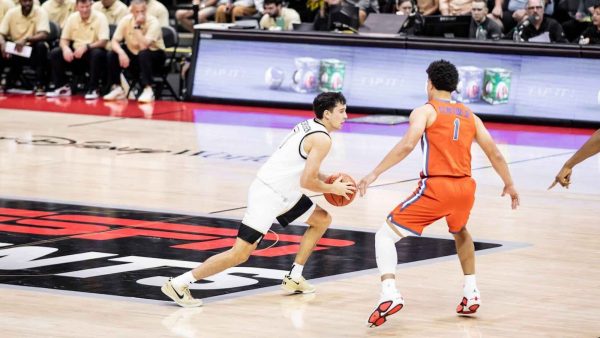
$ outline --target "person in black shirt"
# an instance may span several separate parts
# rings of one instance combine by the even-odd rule
[[[471,10],[472,19],[470,26],[469,38],[480,40],[499,40],[502,35],[502,29],[497,23],[487,17],[488,12],[488,8],[485,0],[473,0]]]
[[[579,44],[585,45],[590,44],[600,44],[600,2],[594,8],[592,18],[592,24],[583,32],[579,41]]]
[[[529,41],[534,38],[539,42],[544,42],[541,36],[546,33],[548,34],[547,42],[559,42],[564,43],[568,42],[565,36],[561,25],[554,19],[544,16],[544,0],[529,0],[526,8],[527,14],[530,19],[531,24],[528,25],[522,30],[521,37],[524,41]]]

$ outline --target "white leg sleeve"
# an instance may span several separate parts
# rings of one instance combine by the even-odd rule
[[[377,265],[381,275],[388,274],[395,274],[395,269],[398,262],[397,251],[395,245],[402,237],[397,234],[391,229],[387,223],[384,223],[382,227],[376,232],[375,237],[376,259]]]

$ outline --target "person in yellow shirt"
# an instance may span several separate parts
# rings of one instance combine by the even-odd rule
[[[54,22],[58,24],[62,28],[66,19],[70,14],[74,12],[75,8],[75,0],[48,0],[41,5],[42,9],[44,9],[48,15],[49,20]]]
[[[108,84],[112,86],[110,93],[104,96],[104,100],[126,99],[126,94],[120,84],[120,75],[123,69],[127,69],[130,76],[139,76],[139,82],[144,89],[137,101],[144,103],[154,102],[154,95],[152,87],[152,74],[164,64],[166,56],[161,27],[158,19],[148,14],[146,0],[132,0],[130,6],[130,14],[126,15],[119,23],[111,41],[111,50],[108,54]]]
[[[163,4],[156,0],[146,0],[147,6],[147,13],[157,18],[161,26],[169,26],[169,13],[167,8]]]
[[[286,8],[282,6],[282,0],[264,0],[264,14],[260,21],[260,29],[277,30],[293,30],[293,23],[302,23],[298,12],[290,8]]]
[[[128,14],[128,7],[124,3],[119,0],[101,0],[95,2],[92,6],[92,10],[98,11],[102,13],[106,16],[109,25],[117,25],[124,16]]]
[[[52,68],[52,78],[56,89],[46,94],[47,97],[71,96],[71,87],[67,85],[66,72],[68,65],[73,71],[74,75],[90,72],[90,76],[87,86],[86,100],[97,99],[99,80],[106,63],[106,47],[109,37],[109,29],[106,17],[102,14],[91,9],[92,4],[91,0],[76,0],[76,11],[68,17],[63,28],[59,45],[50,54],[50,60]]]
[[[50,30],[48,18],[44,10],[37,6],[34,7],[33,0],[20,0],[20,6],[14,7],[7,12],[0,23],[0,48],[1,52],[0,63],[0,70],[3,70],[6,65],[10,66],[10,71],[6,83],[0,86],[1,91],[12,85],[20,73],[23,65],[29,65],[36,70],[36,80],[34,91],[37,95],[43,95],[45,89],[46,79],[46,70],[48,50],[48,46],[46,42]],[[25,51],[27,45],[32,48],[30,56],[14,54]],[[7,48],[7,41],[14,43],[14,52],[11,48]]]

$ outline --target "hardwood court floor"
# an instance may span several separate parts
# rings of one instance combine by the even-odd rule
[[[70,337],[223,337],[231,336],[278,337],[598,337],[600,333],[600,221],[600,157],[595,157],[575,168],[571,189],[546,190],[561,165],[587,138],[593,131],[489,124],[508,161],[522,199],[521,208],[512,212],[509,199],[500,197],[502,185],[478,147],[474,146],[473,174],[478,183],[476,203],[468,226],[476,241],[504,244],[499,250],[482,251],[477,258],[477,276],[484,303],[476,317],[458,317],[454,311],[461,297],[462,275],[456,255],[398,265],[397,282],[407,306],[379,329],[366,328],[365,320],[378,298],[379,278],[376,270],[313,280],[318,289],[315,295],[285,296],[274,286],[240,294],[206,299],[204,308],[181,309],[169,302],[20,286],[8,282],[10,271],[0,269],[0,332],[2,337],[43,336]],[[289,112],[280,116],[270,109],[167,103],[141,108],[134,104],[109,106],[98,103],[87,106],[78,99],[51,103],[16,97],[0,99],[0,198],[167,212],[183,215],[208,215],[239,220],[243,215],[247,189],[264,156],[268,156],[288,130],[287,125],[310,116],[308,112]],[[320,195],[312,199],[333,213],[333,228],[374,232],[381,225],[388,211],[415,189],[422,154],[417,149],[399,166],[382,176],[363,198],[357,198],[348,208],[330,207]],[[324,172],[344,171],[360,180],[402,136],[405,126],[363,126],[347,123],[344,131],[334,135],[334,147],[324,166]],[[425,237],[450,239],[444,224],[439,222],[426,229]],[[4,259],[0,246],[0,264],[12,264]],[[315,269],[335,269],[335,263]],[[273,228],[277,233],[286,233],[279,227]],[[27,106],[37,110],[18,109]],[[88,283],[84,278],[75,283]],[[203,293],[192,291],[199,298]]]

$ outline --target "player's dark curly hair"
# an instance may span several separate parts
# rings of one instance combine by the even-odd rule
[[[445,91],[452,92],[456,89],[459,79],[459,75],[457,70],[455,66],[451,63],[445,60],[439,60],[431,63],[427,69],[428,77],[432,84],[437,90],[441,90]]]
[[[322,119],[325,110],[333,111],[334,107],[338,104],[346,104],[346,99],[342,93],[330,92],[325,93],[321,93],[314,99],[313,104],[313,110],[315,115],[318,119]]]

